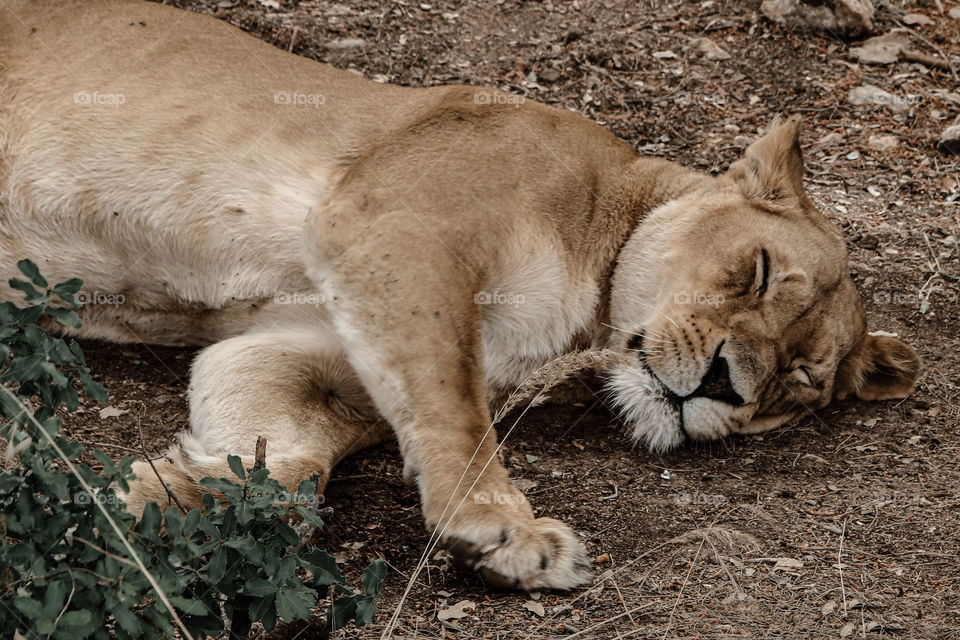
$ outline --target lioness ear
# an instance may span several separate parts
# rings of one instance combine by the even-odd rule
[[[905,397],[912,391],[919,376],[921,367],[920,359],[913,348],[897,339],[889,337],[866,335],[843,360],[838,367],[835,384],[835,396],[840,400],[852,395],[865,401],[874,401]]]
[[[785,119],[778,117],[774,119],[765,135],[748,147],[742,159],[732,164],[728,172],[729,176],[739,183],[746,196],[762,200],[774,201],[792,197],[802,201],[806,200],[803,184],[804,165],[799,140],[802,122],[798,115]]]

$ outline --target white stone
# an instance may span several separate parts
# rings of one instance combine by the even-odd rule
[[[960,124],[956,124],[945,129],[938,143],[938,148],[941,152],[949,154],[960,154]]]
[[[704,37],[700,37],[690,41],[689,46],[701,55],[706,59],[712,61],[718,61],[727,60],[732,57],[729,53],[714,42],[710,38]]]
[[[908,101],[904,98],[890,93],[878,87],[869,84],[865,84],[848,91],[848,101],[854,105],[870,104],[883,105],[893,111],[904,111],[909,109]]]
[[[870,147],[880,152],[887,153],[896,149],[899,143],[898,137],[894,135],[871,135],[868,140],[868,143]]]
[[[871,32],[874,27],[874,8],[871,0],[835,0],[829,3],[817,4],[808,4],[800,0],[764,0],[761,6],[762,13],[773,21],[790,25],[805,26],[823,30],[839,35],[860,35]]]
[[[366,41],[359,38],[348,38],[344,39],[339,39],[328,42],[325,45],[327,49],[335,50],[339,50],[356,48],[360,48],[366,46]]]
[[[891,64],[897,62],[902,51],[910,45],[910,35],[908,30],[902,29],[895,29],[887,33],[867,40],[861,46],[852,48],[849,53],[864,64]]]

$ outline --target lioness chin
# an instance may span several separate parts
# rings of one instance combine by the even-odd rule
[[[259,434],[271,443],[266,465],[288,487],[316,472],[324,479],[342,456],[393,433],[399,441],[407,477],[420,491],[426,524],[454,552],[498,586],[573,588],[589,579],[584,549],[567,525],[535,515],[498,460],[489,404],[557,354],[602,345],[624,355],[607,374],[608,388],[633,437],[658,452],[692,440],[763,431],[847,395],[875,401],[909,394],[920,372],[915,351],[893,338],[867,335],[863,308],[847,273],[844,241],[804,194],[797,119],[779,120],[724,174],[713,179],[662,160],[641,158],[626,144],[580,116],[488,89],[461,86],[413,89],[381,84],[279,51],[213,18],[141,2],[7,1],[0,6],[0,249],[8,276],[19,258],[31,257],[51,279],[81,276],[85,282],[82,336],[170,344],[209,344],[194,363],[190,389],[190,428],[157,467],[182,502],[198,505],[200,477],[229,475],[227,453],[249,454]],[[127,500],[132,510],[168,495],[143,463]]]

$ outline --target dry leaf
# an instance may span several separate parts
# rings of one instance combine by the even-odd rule
[[[112,406],[108,406],[103,408],[99,410],[99,417],[103,419],[122,416],[128,412],[127,410],[121,410],[116,407]]]
[[[545,610],[544,607],[541,603],[531,600],[530,600],[522,604],[524,608],[542,618],[545,614]]]
[[[853,632],[855,628],[855,623],[849,622],[841,629],[839,633],[841,637],[846,637],[850,636]]]
[[[440,609],[437,614],[438,619],[443,621],[462,618],[468,615],[468,610],[472,612],[475,608],[475,602],[468,600],[462,600],[444,609]]]
[[[784,557],[778,559],[773,568],[774,571],[781,570],[789,571],[798,569],[803,566],[803,562],[792,558]]]

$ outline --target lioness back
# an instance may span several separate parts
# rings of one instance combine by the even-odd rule
[[[0,17],[0,252],[5,256],[3,277],[10,277],[16,259],[31,257],[54,280],[84,273],[89,295],[125,304],[87,310],[86,332],[116,339],[162,342],[208,342],[242,330],[278,293],[311,289],[300,260],[301,226],[308,211],[322,202],[339,172],[364,147],[439,95],[370,82],[359,76],[285,53],[212,18],[193,16],[169,7],[147,2],[38,2],[15,2]],[[116,330],[115,324],[131,324],[132,335]],[[209,310],[229,310],[212,319]]]

